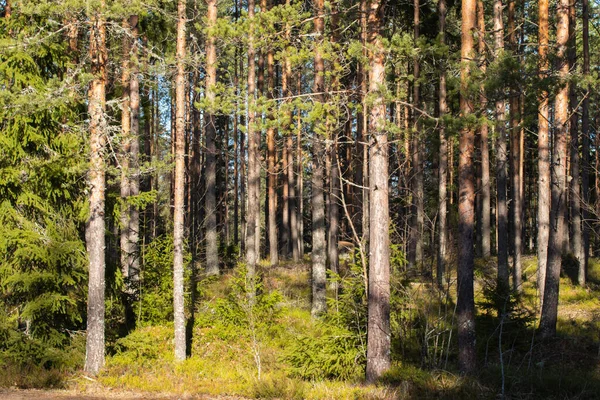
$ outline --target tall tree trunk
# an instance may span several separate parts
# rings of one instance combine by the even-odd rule
[[[208,109],[205,113],[205,144],[206,148],[205,175],[206,184],[205,201],[205,208],[206,216],[205,220],[206,256],[206,273],[209,275],[219,275],[218,238],[217,228],[216,175],[217,164],[216,157],[217,153],[216,142],[215,92],[215,88],[217,81],[217,60],[215,38],[212,30],[217,21],[217,0],[206,0],[207,8],[207,27],[206,56],[206,81],[205,96],[208,105]]]
[[[366,378],[368,382],[373,382],[382,376],[390,367],[391,336],[390,331],[390,258],[389,227],[388,154],[387,132],[385,128],[386,110],[382,88],[385,84],[385,51],[380,32],[383,16],[383,4],[378,0],[370,0],[368,14],[369,74],[369,94],[375,97],[370,109],[369,130],[371,132],[369,154],[370,161],[369,168],[370,213],[369,240],[368,309]]]
[[[290,93],[291,65],[287,51],[290,44],[291,32],[290,25],[286,20],[284,37],[285,41],[285,46],[282,63],[281,86],[281,92],[283,99],[280,105],[280,110],[283,114],[282,118],[283,120],[281,130],[284,139],[282,155],[282,167],[283,171],[282,182],[283,186],[282,191],[282,216],[281,220],[282,234],[282,244],[281,248],[283,257],[288,258],[292,250],[292,246],[291,233],[293,229],[291,226],[291,215],[294,211],[290,206],[291,201],[290,196],[290,190],[293,190],[293,166],[290,170],[289,162],[291,158],[293,164],[293,159],[288,155],[292,150],[291,132],[290,125],[291,127]],[[286,0],[286,7],[290,6],[290,0]]]
[[[582,104],[582,190],[584,206],[583,213],[583,239],[585,263],[586,267],[588,263],[590,242],[590,233],[589,224],[590,216],[589,209],[591,201],[591,196],[589,184],[590,164],[590,140],[589,117],[589,87],[584,96]],[[583,66],[583,71],[584,79],[589,76],[590,68],[589,41],[589,9],[588,0],[582,0],[582,10],[583,24],[582,28]]]
[[[173,220],[174,228],[174,262],[173,271],[174,287],[173,291],[174,305],[175,351],[175,359],[182,362],[186,356],[185,316],[184,311],[184,222],[185,144],[185,121],[186,87],[185,68],[186,46],[186,0],[178,0],[178,9],[177,37],[176,48],[177,72],[175,80],[175,96],[176,108],[174,156],[175,161],[174,214]]]
[[[292,70],[291,61],[288,53],[286,52],[284,58],[284,70],[282,76],[282,92],[284,97],[285,117],[286,125],[283,133],[287,135],[286,145],[286,149],[287,160],[284,160],[287,169],[288,205],[288,238],[290,242],[287,248],[288,253],[291,249],[293,262],[298,262],[299,258],[298,217],[296,207],[296,189],[293,146],[292,113],[291,107],[292,87]],[[286,44],[289,44],[291,39],[291,26],[286,22],[285,31]],[[286,5],[290,6],[290,0],[286,0]]]
[[[481,125],[479,132],[481,161],[481,215],[480,226],[481,238],[480,246],[482,258],[491,256],[491,230],[490,209],[491,211],[490,178],[489,143],[489,131],[488,124],[485,123]],[[485,24],[485,19],[484,4],[482,0],[477,1],[478,16],[477,20],[478,28],[478,48],[481,72],[485,75],[487,70],[486,65]],[[487,99],[484,92],[484,87],[482,83],[481,87],[480,104],[481,111],[485,114],[487,107]]]
[[[495,103],[496,135],[496,163],[497,185],[497,237],[498,269],[498,286],[500,291],[506,293],[509,289],[508,245],[509,247],[508,226],[507,183],[507,149],[506,138],[505,101],[502,95]],[[503,17],[502,13],[503,7],[502,0],[494,0],[494,47],[496,60],[498,60],[504,50],[504,34]]]
[[[288,151],[290,150],[290,146],[288,146],[288,138],[284,138],[282,149],[282,173],[281,177],[282,189],[281,229],[281,255],[285,258],[289,257],[291,246],[290,235],[291,231],[290,226],[290,186],[288,162]],[[282,132],[284,136],[289,134],[289,126],[284,126]],[[283,91],[283,83],[282,85],[282,93]]]
[[[340,129],[339,127],[340,123],[338,115],[335,111],[330,118],[333,125],[333,131],[329,130],[333,135],[329,155],[329,185],[328,208],[329,221],[328,230],[328,242],[327,256],[329,268],[336,275],[339,271],[338,239],[339,231],[339,200],[341,195],[340,184],[340,177],[339,160],[338,156],[339,152],[338,140]],[[332,7],[331,24],[331,36],[330,41],[334,49],[337,49],[339,24],[338,3],[334,2],[331,6]],[[332,78],[332,89],[333,93],[337,93],[340,89],[340,85],[339,76],[335,75]],[[333,58],[333,69],[336,70],[340,68],[339,59]],[[338,283],[337,279],[333,279],[332,286],[337,294]]]
[[[246,251],[246,240],[248,225],[247,227],[246,208],[246,147],[245,136],[242,131],[239,135],[239,142],[240,184],[240,227],[242,231],[240,241],[240,254],[245,253]],[[243,57],[239,56],[239,72],[243,77],[244,67],[244,62]],[[243,114],[240,117],[240,125],[244,126],[246,121]],[[252,98],[248,93],[248,106],[250,106]],[[252,112],[248,107],[248,121]],[[250,66],[250,53],[248,55],[248,69]],[[248,8],[248,17],[250,14],[250,5]],[[250,85],[248,84],[248,92],[250,89]],[[250,82],[250,77],[248,77],[248,83]],[[248,123],[248,134],[250,127]],[[242,0],[240,0],[240,9]],[[253,9],[251,13],[255,13]],[[253,91],[251,96],[254,96]],[[250,52],[250,45],[248,51]]]
[[[520,135],[521,131],[519,125],[520,118],[519,95],[515,87],[511,87],[509,100],[510,116],[510,141],[511,151],[510,155],[511,173],[512,215],[512,227],[511,234],[513,239],[512,243],[513,261],[513,290],[521,292],[522,286],[522,207],[521,190],[520,159],[522,155],[520,151]],[[508,19],[507,17],[509,46],[515,58],[518,51],[517,44],[516,29],[516,0],[509,0],[508,7]]]
[[[298,215],[297,208],[296,189],[293,148],[293,140],[292,133],[290,130],[286,145],[288,147],[287,154],[287,161],[288,175],[287,173],[289,192],[289,209],[290,215],[289,219],[290,227],[290,238],[291,242],[292,258],[294,262],[298,262],[300,258],[299,243]]]
[[[557,30],[556,37],[558,49],[557,56],[559,77],[563,86],[559,88],[555,101],[555,119],[556,127],[552,157],[550,231],[548,249],[547,271],[539,330],[542,337],[549,337],[556,335],[556,330],[560,273],[564,239],[566,232],[565,221],[567,197],[566,169],[567,140],[569,125],[568,110],[569,84],[568,80],[569,72],[569,65],[566,56],[569,39],[569,0],[560,0],[557,9]]]
[[[369,151],[367,133],[368,124],[367,103],[368,77],[368,73],[366,69],[363,65],[359,65],[360,85],[360,99],[362,112],[357,116],[360,120],[358,139],[359,148],[358,148],[360,164],[359,166],[360,172],[357,181],[363,187],[360,199],[360,203],[362,207],[361,232],[364,244],[363,245],[367,247],[366,241],[369,236],[369,196],[368,155]],[[363,58],[367,58],[367,45],[368,25],[367,21],[368,7],[368,0],[360,0],[361,41],[363,48]]]
[[[475,192],[474,155],[474,140],[475,134],[472,127],[466,126],[460,131],[459,180],[459,255],[457,289],[458,343],[459,352],[458,357],[459,369],[464,373],[471,373],[475,371],[476,362],[475,341],[475,314],[473,285],[474,253],[474,222],[475,212],[474,208]],[[473,112],[471,95],[469,91],[469,76],[471,72],[470,62],[474,48],[472,33],[475,29],[476,13],[476,0],[462,0],[461,53],[461,85],[460,108],[462,117],[466,118]]]
[[[247,82],[248,90],[248,126],[247,130],[248,142],[248,205],[247,214],[246,257],[248,294],[251,300],[255,297],[255,281],[256,265],[259,255],[256,237],[260,235],[260,229],[257,223],[260,205],[259,190],[260,169],[259,162],[259,154],[260,132],[256,131],[256,119],[255,58],[254,27],[255,5],[254,0],[248,0],[248,18],[250,22],[250,26],[248,34],[248,78]]]
[[[132,58],[130,84],[131,132],[132,140],[130,146],[130,161],[129,166],[131,174],[129,180],[130,188],[129,192],[130,196],[135,196],[139,195],[140,189],[140,179],[139,156],[140,151],[139,138],[140,93],[139,85],[138,48],[137,40],[138,36],[138,23],[139,19],[137,15],[132,15],[129,22],[132,32],[132,36],[134,41],[132,51],[133,51]],[[136,206],[132,206],[129,211],[129,236],[128,240],[130,247],[129,276],[134,290],[138,290],[140,269],[139,256],[139,233],[140,229],[139,216],[139,211]]]
[[[123,104],[122,119],[122,140],[123,144],[121,162],[121,199],[124,208],[121,213],[121,234],[120,238],[121,252],[121,266],[123,275],[128,286],[128,291],[135,291],[139,277],[139,251],[138,247],[139,233],[139,212],[137,208],[129,203],[129,196],[139,196],[139,120],[140,102],[137,51],[138,15],[133,15],[123,24],[124,28],[130,30],[131,41],[128,36],[124,40],[124,58],[122,68]]]
[[[276,188],[277,182],[276,159],[276,139],[274,108],[273,100],[274,98],[275,74],[274,56],[273,52],[270,48],[267,54],[267,99],[269,100],[268,111],[267,144],[267,174],[268,206],[268,234],[269,244],[270,264],[273,268],[279,264],[278,256],[277,208],[277,193]]]
[[[229,213],[229,142],[230,116],[223,116],[224,124],[224,140],[222,152],[223,152],[223,160],[224,178],[222,184],[222,218],[222,239],[227,247],[230,245]]]
[[[298,230],[298,246],[300,259],[304,258],[304,182],[303,178],[304,168],[302,142],[302,117],[301,110],[297,110],[297,141],[296,145],[297,147],[296,151],[298,172],[297,185],[298,189],[297,204],[297,210],[298,218],[297,222]],[[302,95],[302,74],[300,70],[296,83],[297,85],[297,95]]]
[[[571,86],[569,100],[570,130],[570,193],[569,199],[570,203],[570,209],[571,239],[569,242],[571,247],[571,251],[579,263],[578,280],[578,285],[585,285],[585,274],[586,269],[581,224],[581,188],[579,179],[580,171],[579,141],[578,124],[578,115],[577,111],[578,105],[576,86]],[[575,0],[570,2],[569,11],[569,48],[568,52],[569,66],[569,70],[575,72],[577,59],[576,48],[576,17]]]
[[[104,364],[105,326],[105,208],[105,163],[104,154],[106,143],[106,133],[107,123],[104,115],[106,104],[107,57],[106,40],[106,29],[104,15],[105,4],[102,0],[99,10],[94,10],[91,16],[89,55],[90,55],[91,71],[94,76],[88,92],[88,113],[90,120],[90,163],[88,177],[90,187],[89,196],[90,215],[86,225],[86,243],[89,265],[87,319],[86,353],[84,371],[89,374],[97,375]]]
[[[130,157],[129,159],[132,138],[131,133],[130,81],[131,77],[131,49],[133,44],[130,35],[126,34],[123,38],[123,58],[121,68],[121,83],[123,91],[122,98],[121,127],[121,152],[120,156],[121,174],[120,188],[121,206],[120,225],[121,229],[120,234],[120,258],[122,275],[129,292],[129,267],[133,257],[130,247],[129,238],[129,225],[131,206],[129,203],[130,189]],[[129,21],[126,17],[123,21],[122,26],[125,31],[130,31]]]
[[[439,139],[440,143],[439,150],[439,162],[438,173],[439,177],[438,190],[438,236],[439,238],[437,260],[437,281],[438,285],[442,286],[446,265],[447,228],[446,224],[447,218],[447,179],[448,157],[448,148],[444,118],[447,112],[446,66],[443,62],[440,63],[439,100],[439,117],[442,122],[439,129]],[[441,44],[445,46],[446,40],[445,32],[447,8],[445,0],[438,0],[439,26],[440,31],[439,35]]]
[[[538,267],[537,282],[541,305],[543,299],[546,271],[548,246],[550,209],[550,151],[549,128],[548,91],[543,89],[540,94],[538,108],[538,192],[537,241]],[[547,78],[549,65],[548,61],[549,29],[548,21],[549,15],[549,0],[539,0],[538,7],[539,20],[538,25],[538,34],[539,46],[538,51],[540,60],[539,69],[540,79]]]
[[[413,65],[413,104],[412,119],[413,124],[411,136],[411,145],[412,169],[411,180],[412,196],[410,232],[408,262],[410,267],[416,267],[423,261],[423,242],[424,208],[424,197],[422,147],[420,132],[420,115],[415,108],[420,108],[420,66],[419,55],[416,54]],[[417,47],[420,34],[420,0],[414,0],[414,46]]]
[[[239,243],[239,199],[240,195],[239,191],[240,183],[240,177],[239,173],[240,169],[240,164],[242,162],[244,156],[241,152],[241,147],[239,144],[239,137],[244,135],[239,132],[240,102],[241,93],[239,85],[239,74],[244,72],[238,68],[240,59],[239,48],[237,45],[235,49],[234,68],[234,85],[236,93],[235,108],[235,112],[233,122],[233,131],[234,161],[234,219],[233,224],[234,244],[236,247]],[[239,16],[238,0],[234,0],[235,12],[234,10],[236,23],[239,21]]]
[[[313,163],[311,184],[312,196],[311,202],[312,210],[312,306],[311,312],[312,316],[318,316],[326,312],[326,247],[325,224],[324,181],[324,154],[321,136],[325,128],[325,122],[322,118],[315,124],[312,142],[313,152],[312,163]],[[313,90],[316,103],[325,104],[324,66],[323,51],[324,15],[324,0],[315,0],[315,11],[314,30],[316,38],[315,43],[314,67],[315,73]]]

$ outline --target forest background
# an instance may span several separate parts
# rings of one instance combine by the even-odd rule
[[[598,71],[598,4],[586,1],[400,1],[184,1],[3,1],[0,25],[0,343],[1,387],[86,387],[82,371],[103,386],[149,391],[273,398],[593,398],[599,389],[600,276],[598,223],[600,219]]]

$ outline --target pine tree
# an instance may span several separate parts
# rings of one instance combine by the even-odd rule
[[[90,40],[89,49],[91,64],[91,72],[95,75],[90,86],[88,104],[88,112],[90,120],[90,166],[89,175],[90,191],[89,200],[90,214],[86,227],[86,237],[89,266],[86,357],[84,370],[91,375],[97,375],[104,364],[105,328],[105,214],[105,165],[104,154],[106,143],[106,133],[107,123],[105,117],[107,69],[106,28],[104,16],[105,5],[102,0],[99,9],[92,11],[90,29]]]
[[[370,0],[368,6],[368,34],[367,39],[369,46],[369,96],[372,100],[369,116],[369,130],[371,134],[369,153],[369,180],[370,204],[369,249],[368,304],[367,352],[366,381],[373,382],[382,376],[390,367],[391,336],[390,331],[390,261],[389,216],[388,161],[388,143],[385,128],[386,109],[384,101],[385,73],[385,50],[381,35],[384,6],[379,0]]]
[[[174,140],[174,157],[175,161],[173,226],[174,232],[173,246],[174,250],[173,273],[174,324],[175,328],[175,359],[180,362],[186,359],[185,321],[184,308],[184,225],[185,145],[185,106],[186,102],[185,93],[186,82],[185,75],[186,41],[186,0],[178,0],[177,11],[177,40],[176,47],[177,69],[175,84],[175,96],[176,108]]]
[[[473,283],[474,257],[474,222],[475,214],[474,203],[475,195],[474,156],[474,131],[470,117],[472,108],[472,100],[469,91],[469,78],[471,70],[470,62],[474,48],[472,33],[475,29],[476,15],[476,0],[462,0],[461,53],[461,90],[460,103],[461,115],[465,124],[460,133],[459,180],[459,258],[457,283],[458,287],[457,309],[458,337],[459,352],[458,357],[459,369],[464,373],[471,373],[475,371],[476,362],[475,345],[475,313]]]

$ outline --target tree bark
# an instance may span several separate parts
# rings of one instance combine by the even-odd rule
[[[498,288],[500,293],[506,293],[509,289],[508,246],[509,246],[508,227],[507,182],[507,163],[508,159],[507,155],[506,134],[505,100],[502,93],[495,103],[496,135],[496,163],[497,185],[497,242],[498,264]],[[498,61],[504,50],[504,29],[502,12],[503,8],[502,0],[494,0],[494,37],[495,57]]]
[[[106,42],[106,29],[104,15],[105,4],[102,0],[99,10],[94,10],[91,16],[89,53],[92,73],[94,77],[91,82],[88,94],[88,113],[90,120],[90,163],[88,177],[90,187],[89,196],[90,213],[86,226],[86,243],[89,265],[87,319],[86,353],[84,371],[93,376],[97,375],[104,364],[105,329],[104,325],[105,317],[105,164],[106,129],[107,123],[104,115],[106,106],[107,55]]]
[[[325,223],[324,180],[324,156],[322,138],[325,128],[325,122],[321,120],[315,123],[312,142],[313,152],[313,164],[311,184],[312,188],[312,197],[311,201],[312,209],[312,303],[311,315],[318,316],[326,312],[327,307],[326,300],[326,246]],[[325,103],[324,93],[325,89],[324,82],[324,61],[322,52],[324,25],[324,0],[315,0],[315,11],[314,30],[316,38],[315,45],[314,65],[315,73],[313,90],[315,101],[323,107]]]
[[[459,352],[458,356],[459,370],[464,373],[471,373],[475,371],[476,362],[475,341],[475,315],[473,281],[474,257],[474,221],[475,213],[474,206],[475,194],[474,153],[474,128],[468,125],[463,127],[460,133],[459,178],[459,252],[457,291],[458,341]],[[476,13],[476,0],[462,0],[461,53],[461,85],[460,108],[462,117],[467,118],[472,112],[472,96],[469,92],[469,77],[471,70],[470,61],[473,56],[474,44],[472,33],[475,29]]]
[[[124,207],[121,214],[121,262],[122,272],[128,286],[128,291],[135,291],[139,280],[139,210],[134,206],[128,203],[129,197],[139,195],[140,180],[139,175],[139,123],[140,101],[137,52],[138,16],[133,14],[128,21],[124,21],[124,26],[130,30],[132,39],[125,39],[124,48],[125,52],[123,64],[122,83],[124,91],[123,98],[122,127],[123,154],[121,160],[121,195]]]
[[[286,50],[284,57],[284,70],[282,76],[282,90],[283,96],[287,99],[284,101],[286,126],[284,128],[284,132],[287,136],[285,147],[287,159],[283,159],[287,170],[286,176],[287,178],[288,196],[287,200],[288,230],[288,239],[290,242],[287,247],[286,252],[291,250],[293,262],[299,262],[299,257],[298,218],[296,206],[296,188],[294,162],[292,122],[291,97],[293,95],[291,87],[292,73],[291,61],[289,55]],[[291,34],[291,27],[289,23],[286,23],[285,30],[286,45],[290,46]],[[286,0],[286,5],[290,6],[290,0]]]
[[[205,178],[206,182],[205,203],[205,209],[206,215],[205,219],[206,257],[206,271],[207,275],[219,275],[218,238],[217,228],[216,175],[217,163],[216,159],[217,151],[216,145],[215,88],[217,81],[217,70],[216,66],[217,60],[215,38],[212,30],[216,24],[217,20],[217,0],[206,0],[207,10],[207,28],[206,53],[206,78],[205,97],[207,102],[208,108],[205,112],[205,144],[206,148],[205,161]]]
[[[489,129],[487,123],[483,123],[479,130],[481,162],[481,216],[480,225],[481,229],[480,246],[482,257],[490,257],[491,253],[491,228],[490,209],[491,211],[490,176],[489,145]],[[482,0],[477,1],[478,16],[477,20],[478,28],[478,48],[481,72],[485,75],[487,70],[486,65],[485,22],[484,4]],[[484,92],[484,84],[481,84],[480,107],[484,114],[487,108],[487,98]]]
[[[422,147],[420,132],[420,115],[413,107],[412,114],[412,119],[413,125],[411,135],[411,140],[412,174],[411,178],[412,196],[410,232],[408,262],[410,268],[416,267],[423,261],[423,236],[424,214],[424,197]],[[420,65],[419,56],[416,55],[413,64],[413,106],[417,108],[421,108],[420,91]],[[414,46],[417,47],[420,34],[420,0],[414,0]]]
[[[339,160],[338,156],[339,152],[338,140],[340,129],[339,127],[340,123],[338,114],[334,111],[331,121],[333,128],[331,142],[330,151],[328,155],[329,159],[329,185],[328,208],[329,223],[328,228],[328,242],[327,256],[329,268],[333,274],[337,274],[339,270],[338,239],[339,233],[339,200],[341,195],[339,171]],[[338,8],[338,3],[334,2],[331,6],[332,7],[331,24],[331,35],[330,40],[334,50],[337,50],[339,22]],[[338,74],[332,77],[332,92],[335,93],[340,90],[340,83]],[[339,61],[335,56],[333,60],[333,70],[339,69]],[[336,278],[332,283],[332,287],[337,294],[338,282]]]
[[[589,210],[591,205],[591,196],[589,184],[590,166],[590,139],[589,116],[589,87],[584,96],[582,104],[582,189],[584,209],[583,212],[583,242],[586,271],[589,257],[590,239],[590,230],[589,226],[590,216]],[[582,11],[583,23],[582,30],[583,64],[583,71],[584,79],[589,76],[590,68],[589,41],[589,7],[588,0],[582,0]]]
[[[371,136],[369,142],[369,177],[370,207],[369,248],[368,307],[366,381],[373,382],[382,376],[390,367],[391,336],[390,331],[390,280],[389,205],[388,172],[388,148],[387,133],[385,129],[386,109],[382,88],[385,84],[385,51],[380,32],[383,16],[383,4],[378,0],[370,0],[368,12],[369,76],[369,94],[375,96],[370,110],[369,129]]]
[[[510,116],[510,142],[511,150],[510,154],[511,176],[512,212],[512,227],[511,234],[513,239],[512,243],[513,261],[513,290],[520,292],[522,288],[522,207],[521,188],[520,159],[522,156],[520,149],[520,135],[521,131],[519,126],[520,118],[519,95],[515,87],[511,87],[509,100]],[[517,51],[515,4],[517,0],[509,0],[507,21],[508,25],[508,34],[509,46],[515,58]]]
[[[174,155],[175,162],[174,213],[173,219],[174,229],[174,264],[173,271],[174,287],[173,291],[174,305],[175,351],[175,359],[180,362],[186,359],[186,348],[184,302],[184,216],[185,166],[185,119],[186,87],[185,68],[186,46],[186,0],[178,0],[178,13],[176,55],[177,72],[175,80],[175,97],[176,109]]]
[[[298,194],[297,199],[297,212],[298,216],[297,220],[298,238],[298,246],[300,259],[304,258],[304,182],[303,178],[304,168],[302,142],[302,118],[301,111],[297,110],[297,137],[296,150],[298,174],[297,179]],[[297,94],[302,95],[302,75],[300,71],[296,82],[297,86]]]
[[[447,217],[447,179],[448,157],[448,146],[444,118],[447,112],[446,65],[441,61],[440,66],[439,97],[438,101],[439,115],[441,122],[439,130],[439,161],[438,174],[439,178],[438,187],[438,235],[437,274],[437,282],[440,287],[443,283],[446,266],[447,227],[446,225]],[[446,17],[447,11],[446,0],[439,0],[438,5],[440,37],[440,43],[445,46],[446,40]]]
[[[237,45],[235,49],[234,68],[234,85],[236,93],[235,112],[233,122],[233,134],[234,156],[234,208],[233,225],[234,245],[239,245],[239,230],[240,226],[239,221],[239,201],[240,195],[239,191],[240,187],[240,164],[244,156],[241,152],[241,148],[238,137],[243,136],[239,130],[240,106],[241,91],[239,85],[239,74],[243,71],[238,68],[240,60],[240,53],[239,48]],[[234,12],[236,24],[239,21],[240,14],[238,4],[238,0],[234,0]]]
[[[138,56],[138,23],[139,19],[137,15],[132,15],[129,21],[133,38],[133,48],[130,82],[130,90],[131,126],[130,161],[129,165],[130,171],[129,183],[130,185],[129,196],[135,196],[139,195],[140,189],[140,178],[139,155],[140,151],[139,132],[140,98]],[[128,240],[130,248],[129,273],[129,277],[134,290],[138,291],[140,267],[139,237],[140,225],[139,221],[140,217],[138,208],[135,206],[131,206],[129,212],[129,225],[128,230],[129,236]]]
[[[566,178],[566,166],[567,140],[569,125],[568,110],[569,84],[568,80],[569,72],[569,65],[566,56],[569,39],[569,0],[560,0],[557,6],[557,28],[556,39],[558,48],[557,57],[559,77],[562,85],[558,91],[555,101],[555,119],[556,127],[552,157],[551,192],[551,212],[550,216],[551,226],[549,237],[547,271],[539,330],[542,337],[550,337],[556,334],[560,273],[564,239],[566,233],[565,222],[567,193]]]
[[[130,194],[130,160],[129,156],[131,148],[131,122],[130,89],[131,69],[130,71],[131,59],[131,49],[133,44],[129,34],[125,34],[123,38],[123,58],[121,68],[121,85],[123,90],[122,99],[121,126],[121,147],[120,162],[121,170],[120,193],[121,201],[120,230],[120,258],[122,275],[124,279],[127,291],[130,291],[129,278],[129,267],[133,258],[130,247],[129,238],[129,225],[131,206],[128,202]],[[129,31],[130,27],[128,19],[124,18],[122,25],[124,30]]]
[[[277,182],[276,159],[276,133],[274,125],[275,121],[273,100],[274,98],[275,73],[274,68],[274,58],[273,51],[270,49],[267,54],[267,99],[269,100],[268,113],[267,140],[267,170],[268,210],[268,233],[269,245],[270,265],[275,268],[279,262],[277,222],[277,193],[276,188]]]
[[[260,235],[260,228],[257,223],[260,205],[259,190],[260,169],[259,162],[259,154],[260,132],[256,132],[256,124],[255,120],[256,116],[256,96],[255,81],[256,77],[255,68],[254,18],[255,14],[255,4],[254,0],[248,0],[248,18],[250,22],[250,26],[248,34],[248,76],[247,80],[248,92],[248,126],[247,130],[248,144],[248,196],[246,246],[247,288],[248,294],[251,300],[255,297],[255,281],[256,265],[259,255],[256,237]]]
[[[368,123],[367,105],[368,73],[365,67],[359,63],[360,95],[361,109],[361,113],[357,115],[359,119],[357,126],[358,130],[358,156],[360,161],[357,170],[357,183],[363,187],[359,202],[362,208],[361,219],[360,225],[363,242],[366,242],[369,235],[369,197],[368,154],[369,150],[368,145],[367,131]],[[367,41],[368,29],[367,18],[368,11],[367,7],[368,0],[360,0],[360,7],[361,41],[363,48],[363,57],[367,58]],[[367,242],[363,245],[367,247]]]
[[[578,115],[577,111],[578,105],[577,92],[575,86],[571,86],[569,100],[570,130],[570,193],[569,199],[570,203],[570,210],[571,240],[569,241],[572,253],[578,261],[579,267],[577,279],[580,286],[585,285],[585,280],[586,262],[584,254],[581,221],[581,199],[580,170],[579,142],[578,123]],[[576,17],[575,0],[570,2],[569,11],[569,48],[568,52],[569,66],[569,70],[575,72],[577,59],[576,48]]]
[[[550,222],[550,161],[548,90],[542,89],[539,99],[538,110],[538,192],[537,241],[538,267],[537,281],[540,306],[544,296],[544,287],[545,283]],[[549,14],[549,0],[539,0],[538,5],[539,20],[538,24],[539,56],[540,60],[539,69],[540,79],[546,78],[548,74],[548,66],[549,26],[548,22]]]

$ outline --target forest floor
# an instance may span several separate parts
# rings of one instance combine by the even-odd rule
[[[94,390],[88,390],[86,393],[79,390],[56,389],[52,390],[34,389],[0,389],[0,399],[5,400],[113,400],[194,400],[243,400],[243,398],[235,396],[205,396],[201,395],[191,396],[185,396],[172,394],[158,393],[138,393],[127,391],[111,390],[111,388],[99,388]]]
[[[342,266],[341,273],[346,290],[336,296],[330,288],[330,317],[321,322],[310,318],[310,263],[286,264],[274,269],[264,264],[260,268],[262,278],[255,308],[250,308],[243,287],[243,271],[231,270],[221,276],[200,282],[193,324],[189,326],[191,356],[181,364],[173,361],[173,324],[143,326],[110,344],[106,367],[96,382],[82,377],[80,372],[64,379],[65,391],[0,391],[0,398],[12,400],[33,398],[45,400],[74,399],[247,399],[487,399],[505,398],[524,399],[597,399],[600,392],[600,260],[590,260],[587,285],[583,288],[573,284],[567,273],[561,280],[557,338],[540,343],[536,336],[538,298],[535,282],[536,258],[526,256],[523,261],[524,283],[520,297],[505,305],[511,316],[500,321],[497,315],[498,303],[494,297],[495,259],[477,259],[475,273],[476,285],[478,373],[472,377],[462,377],[456,372],[455,273],[451,273],[447,290],[439,290],[427,272],[417,275],[397,271],[392,274],[392,328],[395,338],[392,343],[393,368],[378,385],[365,385],[362,380],[364,357],[364,311],[361,270]]]

